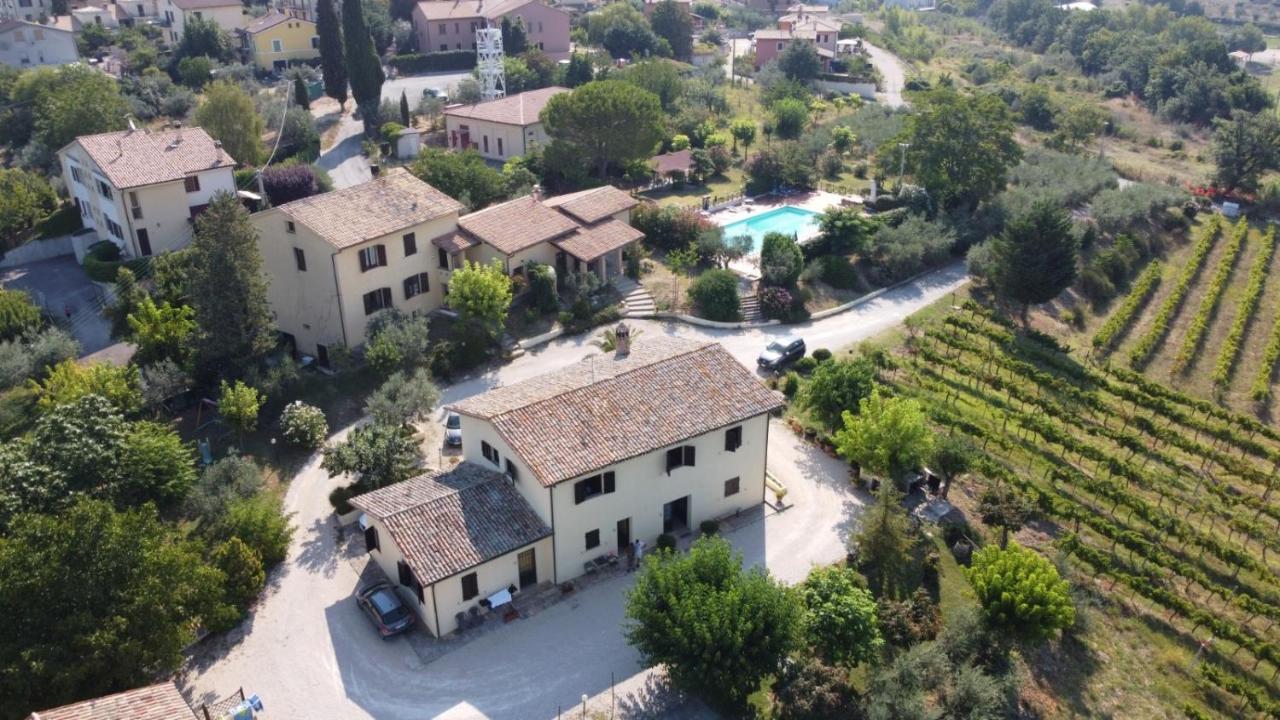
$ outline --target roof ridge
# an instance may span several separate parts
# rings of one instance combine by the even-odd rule
[[[487,418],[490,422],[494,422],[513,413],[554,401],[559,401],[563,398],[588,390],[598,385],[619,380],[642,370],[657,367],[682,358],[696,352],[700,352],[718,344],[713,341],[705,340],[695,340],[700,344],[688,347],[680,351],[649,363],[638,364],[628,369],[609,377],[591,382],[520,406],[511,408],[500,413],[495,414]],[[584,361],[590,360],[594,363],[597,354],[593,353],[577,364],[582,365]]]

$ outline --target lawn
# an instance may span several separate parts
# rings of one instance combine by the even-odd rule
[[[703,183],[682,183],[659,190],[643,192],[640,196],[654,201],[661,206],[673,205],[680,206],[700,206],[704,196],[710,195],[714,198],[731,196],[743,192],[745,173],[739,166],[732,166],[724,173],[713,176]]]

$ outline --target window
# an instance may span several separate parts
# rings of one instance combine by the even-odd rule
[[[299,248],[295,248],[293,249],[297,270],[301,272],[306,272],[307,270],[305,255],[303,250]]]
[[[459,34],[460,32],[460,24],[456,22],[455,22],[454,26],[454,30],[455,34]]]
[[[286,221],[286,231],[291,234],[296,233],[296,227],[293,221]]]
[[[194,175],[184,177],[185,192],[192,193],[200,191],[200,186],[199,177]]]
[[[408,233],[403,236],[404,253],[406,257],[416,254],[417,250],[415,233]]]
[[[110,185],[99,179],[97,183],[100,194],[107,199],[113,199],[113,191]]]
[[[136,192],[130,191],[129,195],[131,207],[131,212],[133,219],[143,219],[143,215],[139,200]]]
[[[575,504],[579,504],[589,499],[599,495],[613,493],[616,489],[615,473],[611,471],[602,474],[591,476],[575,483]]]
[[[504,151],[503,140],[502,138],[497,138],[497,154],[500,156],[504,155]]]
[[[501,466],[499,452],[488,443],[482,440],[482,454],[485,458],[496,466]]]
[[[398,580],[400,585],[407,587],[413,590],[420,604],[425,601],[423,589],[410,568],[405,561],[401,560],[397,562]]]
[[[44,34],[42,29],[37,28],[33,30],[34,40],[44,40]]]
[[[371,552],[375,549],[379,549],[379,540],[377,528],[373,526],[369,526],[364,532],[367,552]]]
[[[438,25],[439,33],[442,34],[447,34],[447,26],[445,23],[441,23]]]
[[[271,39],[272,52],[277,53],[283,52],[283,45],[281,39]]]
[[[683,446],[668,450],[666,460],[666,470],[668,474],[674,469],[685,466],[694,466],[696,463],[696,448],[693,446]]]
[[[585,537],[585,547],[588,551],[600,545],[600,531],[597,529],[586,532]]]
[[[364,272],[377,267],[385,266],[387,263],[385,246],[379,244],[359,250],[359,259],[361,271]]]
[[[403,281],[403,286],[405,299],[409,299],[424,293],[429,292],[429,278],[427,273],[423,272],[410,276]]]
[[[110,232],[115,237],[123,240],[123,232],[121,226],[109,218],[104,218]]]
[[[727,497],[737,494],[740,489],[740,477],[735,477],[725,481],[724,486],[724,496]]]
[[[202,12],[198,11],[193,12],[195,19],[202,19]]]
[[[742,446],[742,426],[736,426],[727,430],[725,434],[725,450],[731,452],[735,451]]]
[[[466,575],[461,578],[462,590],[462,597],[463,601],[469,600],[479,595],[477,574],[473,572]]]
[[[519,480],[519,473],[517,468],[510,459],[507,459],[505,465],[506,474],[512,478],[512,480]]]
[[[319,48],[319,36],[311,36],[311,46],[314,50]]]
[[[449,256],[446,250],[442,248],[438,248],[438,264],[440,269],[449,270]]]
[[[365,294],[363,298],[365,313],[369,315],[380,310],[387,309],[392,307],[392,294],[390,288],[380,288]]]
[[[448,50],[447,43],[441,43],[439,49],[441,52],[445,52]]]
[[[74,180],[77,184],[84,185],[83,177],[79,168],[75,166],[70,167],[71,174]]]
[[[482,137],[483,143],[483,152],[488,154],[489,150],[489,139],[487,135]]]

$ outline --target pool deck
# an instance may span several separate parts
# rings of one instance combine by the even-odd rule
[[[749,203],[744,203],[712,213],[708,216],[710,220],[722,226],[758,215],[783,206],[792,206],[820,213],[831,207],[839,206],[845,196],[822,191],[814,191],[787,196],[768,195],[755,199]],[[730,263],[729,268],[750,279],[758,279],[760,275],[758,254],[753,253],[743,258]],[[805,241],[817,233],[809,233],[798,240]]]

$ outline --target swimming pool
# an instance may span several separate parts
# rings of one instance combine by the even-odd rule
[[[759,252],[764,235],[773,232],[799,236],[802,239],[818,229],[818,221],[819,213],[793,206],[783,206],[722,226],[726,238],[748,235],[753,239],[753,252]]]

